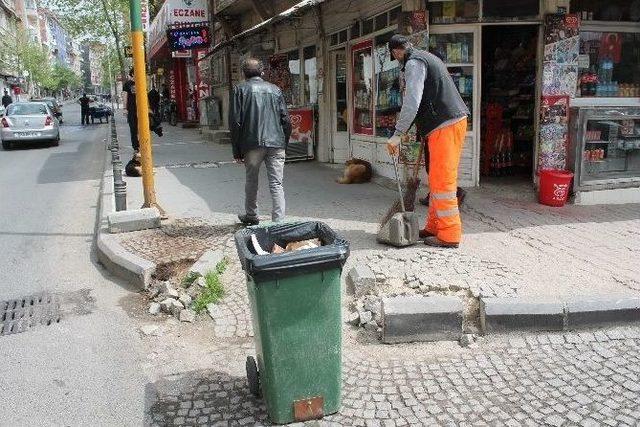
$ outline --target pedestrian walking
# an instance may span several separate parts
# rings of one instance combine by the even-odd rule
[[[133,68],[131,68],[129,74],[129,79],[123,84],[123,88],[122,90],[125,95],[124,105],[125,107],[130,133],[130,137],[133,149],[137,152],[139,151],[138,130],[137,115],[135,82],[133,78],[134,74]]]
[[[258,225],[257,197],[259,173],[263,161],[266,166],[272,202],[272,221],[276,222],[283,221],[285,216],[285,198],[283,186],[283,178],[286,148],[291,132],[291,123],[283,94],[278,87],[263,80],[263,64],[259,59],[250,58],[243,61],[241,68],[246,80],[234,87],[229,113],[229,120],[234,160],[240,163],[244,163],[246,172],[245,193],[245,213],[237,216],[244,225]]]
[[[4,94],[2,98],[2,104],[5,108],[13,102],[13,100],[11,96],[9,94],[6,88],[4,91]]]
[[[401,136],[407,133],[412,124],[416,124],[418,136],[427,147],[429,154],[428,170],[429,174],[430,198],[428,215],[424,229],[420,233],[426,245],[441,247],[458,247],[461,240],[462,229],[456,193],[458,167],[467,127],[468,108],[462,99],[444,63],[433,54],[414,48],[407,38],[401,35],[393,35],[389,42],[389,49],[392,57],[401,63],[405,81],[405,88],[400,114],[395,127],[395,134],[387,141],[387,148],[391,156],[398,155]]]
[[[79,101],[81,108],[81,125],[89,124],[89,120],[90,114],[89,105],[91,101],[90,98],[87,97],[86,93],[83,93],[83,96],[79,99],[78,103]]]

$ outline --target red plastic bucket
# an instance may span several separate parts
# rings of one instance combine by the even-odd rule
[[[543,170],[540,172],[539,203],[550,206],[559,207],[564,206],[567,200],[571,186],[571,182],[574,175],[572,172],[564,170]]]

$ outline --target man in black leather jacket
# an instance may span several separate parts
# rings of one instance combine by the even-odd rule
[[[245,81],[235,86],[230,102],[229,123],[234,160],[245,165],[246,172],[245,195],[245,213],[237,216],[244,225],[258,225],[257,201],[258,181],[261,164],[265,162],[273,206],[272,213],[272,221],[276,222],[283,221],[285,214],[285,200],[283,186],[283,174],[286,147],[291,133],[291,123],[283,94],[278,87],[263,80],[263,66],[260,60],[251,58],[244,61],[242,65]]]

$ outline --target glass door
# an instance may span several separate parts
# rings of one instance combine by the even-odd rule
[[[340,163],[344,162],[350,158],[349,135],[348,129],[349,117],[347,97],[347,66],[346,51],[343,49],[331,52],[331,109],[331,154],[332,162],[336,163]]]

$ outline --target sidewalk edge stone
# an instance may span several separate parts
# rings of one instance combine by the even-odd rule
[[[96,244],[98,260],[109,272],[143,289],[147,287],[156,268],[155,264],[129,252],[121,246],[118,239],[109,233],[108,215],[115,211],[115,206],[113,190],[113,172],[111,166],[111,153],[108,149],[108,142],[111,135],[108,131],[105,146],[105,157],[103,175],[101,184],[98,211],[99,215],[96,230]]]

